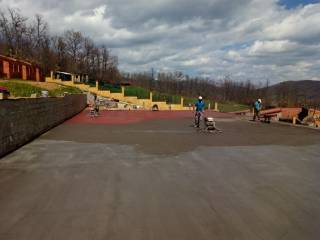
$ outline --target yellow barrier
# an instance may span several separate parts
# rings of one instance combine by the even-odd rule
[[[137,105],[143,108],[144,109],[152,109],[153,105],[157,105],[159,110],[172,110],[176,111],[183,110],[190,110],[190,107],[185,107],[184,104],[184,100],[182,96],[181,99],[181,103],[179,104],[168,104],[165,102],[158,102],[152,101],[153,94],[150,91],[150,95],[149,99],[139,99],[135,96],[125,96],[124,93],[125,87],[122,87],[122,92],[120,93],[111,93],[110,91],[106,90],[99,90],[98,81],[96,81],[96,85],[95,87],[91,87],[87,85],[81,83],[79,84],[75,84],[73,80],[71,81],[62,81],[59,79],[54,79],[51,77],[46,77],[46,82],[48,82],[57,83],[62,85],[76,87],[83,91],[85,91],[93,93],[103,97],[114,99],[132,104]]]

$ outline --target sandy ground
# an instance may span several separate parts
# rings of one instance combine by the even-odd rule
[[[217,124],[224,132],[220,134],[206,134],[191,127],[192,119],[186,114],[176,115],[167,113],[166,117],[147,117],[145,122],[139,114],[139,120],[132,121],[133,115],[127,115],[128,123],[119,125],[112,124],[112,114],[102,120],[87,122],[84,114],[63,124],[15,152],[0,160],[0,239],[12,240],[75,239],[135,239],[139,240],[160,239],[186,240],[203,239],[245,239],[282,239],[320,239],[320,207],[320,136],[318,131],[275,124],[264,124],[237,120],[232,117],[217,115]]]

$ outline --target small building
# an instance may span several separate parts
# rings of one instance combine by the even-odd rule
[[[12,79],[15,78],[25,80],[39,81],[44,81],[44,77],[39,66],[26,61],[9,57],[2,55],[0,55],[0,78]]]
[[[70,73],[58,71],[53,71],[55,72],[51,72],[51,76],[52,74],[51,78],[54,79],[64,81],[72,81],[72,74]]]
[[[59,71],[52,71],[51,74],[51,79],[55,80],[53,79],[64,81],[73,81],[75,83],[87,83],[89,81],[89,77],[88,74],[77,74],[65,72]]]

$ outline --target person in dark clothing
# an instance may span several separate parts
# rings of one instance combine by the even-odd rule
[[[97,115],[99,114],[99,102],[97,98],[97,95],[94,95],[94,110]]]

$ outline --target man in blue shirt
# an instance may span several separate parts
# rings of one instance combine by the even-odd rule
[[[257,120],[256,119],[257,117],[259,121],[260,119],[260,112],[262,108],[262,103],[261,99],[259,99],[255,101],[254,106],[254,112],[253,121]]]
[[[195,118],[195,126],[198,127],[199,127],[201,118],[202,115],[204,114],[205,104],[202,97],[200,95],[198,99],[198,100],[195,104],[196,109]]]

